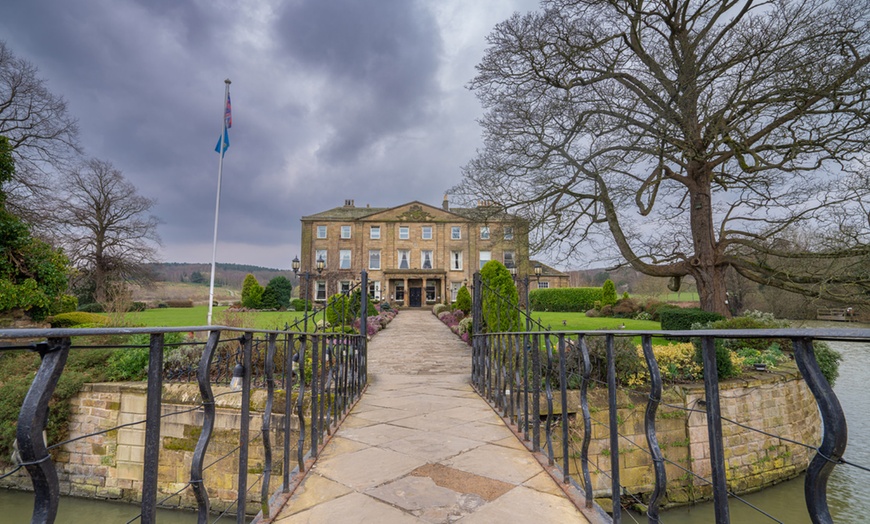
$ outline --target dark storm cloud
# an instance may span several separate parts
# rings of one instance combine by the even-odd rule
[[[470,159],[480,135],[474,120],[480,107],[463,86],[472,76],[487,32],[524,0],[359,1],[343,0],[133,0],[114,2],[95,0],[9,0],[0,11],[0,36],[12,52],[37,66],[49,89],[67,100],[70,113],[79,120],[84,153],[114,163],[144,196],[156,199],[167,261],[207,261],[211,255],[218,159],[214,148],[220,132],[225,77],[231,78],[234,124],[223,170],[218,260],[285,267],[298,251],[299,217],[340,205],[346,197],[355,199],[358,205],[389,206],[420,199],[438,205],[442,192],[460,180],[459,168]]]
[[[332,129],[332,135],[319,152],[326,161],[350,162],[357,160],[364,150],[385,136],[418,126],[432,115],[431,100],[439,93],[436,79],[441,43],[437,26],[431,14],[419,8],[417,3],[404,0],[391,0],[374,3],[351,0],[330,1],[311,1],[287,4],[281,14],[276,30],[287,53],[316,73],[328,78],[328,89],[318,108],[324,120]]]

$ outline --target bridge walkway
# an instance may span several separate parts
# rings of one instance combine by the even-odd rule
[[[369,387],[273,521],[280,524],[325,522],[396,524],[407,523],[482,523],[541,522],[584,523],[588,522],[552,477],[470,385],[470,349],[429,311],[404,310],[368,346]]]

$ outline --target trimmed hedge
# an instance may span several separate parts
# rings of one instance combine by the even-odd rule
[[[108,320],[105,316],[93,313],[77,311],[75,312],[62,313],[51,317],[48,320],[52,328],[68,328],[86,325],[96,325],[101,326],[107,324]]]
[[[538,289],[530,291],[529,296],[530,305],[534,311],[563,312],[582,312],[595,308],[595,302],[602,300],[602,288],[596,287],[594,288],[566,288]]]
[[[690,330],[693,324],[698,323],[714,322],[726,318],[717,313],[705,311],[699,308],[663,308],[659,310],[662,331],[681,330]]]

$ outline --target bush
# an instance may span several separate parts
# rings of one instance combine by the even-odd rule
[[[278,276],[271,279],[266,286],[263,295],[263,300],[266,300],[268,296],[270,307],[275,309],[286,308],[290,307],[291,298],[292,284],[289,279],[283,276]],[[272,302],[274,298],[274,304]]]
[[[249,273],[246,276],[243,282],[241,296],[242,306],[248,308],[255,309],[259,308],[261,302],[264,289],[259,283],[254,275]]]
[[[107,317],[94,313],[79,311],[55,315],[47,319],[52,328],[71,328],[85,326],[105,326],[108,322]]]
[[[188,299],[186,300],[167,300],[165,303],[165,307],[174,308],[191,308],[195,306],[192,300]]]
[[[617,379],[617,383],[623,385],[637,382],[637,378],[645,368],[645,363],[639,355],[636,347],[629,337],[614,337],[614,351]],[[589,353],[591,365],[591,380],[607,384],[607,370],[606,337],[589,334],[585,338]],[[566,370],[568,378],[568,388],[579,388],[582,372],[581,368],[580,347],[572,341],[566,344]],[[543,372],[553,386],[558,385],[560,369],[556,349],[554,346],[554,358],[547,364],[546,350],[542,349],[541,358]]]
[[[306,310],[311,311],[312,307],[311,306],[311,302],[303,299],[298,298],[291,300],[291,307],[296,311],[304,311]],[[305,307],[307,303],[307,308]]]
[[[600,312],[596,309],[590,309],[585,312],[585,316],[589,318],[597,318],[601,316]]]
[[[435,304],[433,307],[433,314],[437,315],[438,316],[443,312],[449,311],[452,309],[448,305],[438,303],[440,304]]]
[[[617,301],[615,305],[612,308],[612,316],[619,318],[633,318],[641,311],[641,307],[637,302],[630,298],[624,298]]]
[[[147,305],[145,302],[133,301],[127,309],[127,312],[141,312],[147,310]]]
[[[488,332],[503,332],[518,331],[520,327],[520,320],[518,304],[518,292],[512,276],[506,267],[496,260],[491,260],[483,266],[480,273],[481,279],[484,284],[482,290],[483,322]]]
[[[693,324],[701,324],[724,319],[723,316],[717,313],[704,311],[699,308],[667,308],[665,309],[659,308],[659,314],[661,325],[663,331],[686,330],[691,330]],[[682,337],[665,337],[670,340],[679,339],[682,341],[688,341]]]
[[[530,291],[529,298],[531,309],[535,311],[562,312],[579,312],[595,308],[596,301],[601,302],[602,288],[554,288],[552,289],[537,289]]]
[[[727,345],[725,340],[717,339],[715,342],[715,348],[717,375],[719,380],[723,380],[737,376],[739,373],[739,369],[736,369],[732,360],[732,352]],[[693,338],[692,342],[695,347],[694,360],[703,369],[703,353],[700,339]]]
[[[104,313],[105,309],[102,304],[96,303],[89,303],[91,304],[86,304],[78,306],[78,311],[82,312],[93,313]]]
[[[610,305],[614,305],[618,299],[615,286],[612,280],[606,279],[602,286],[602,291],[601,302],[603,306]]]
[[[58,301],[56,309],[53,313],[54,314],[73,312],[78,310],[78,298],[72,295],[63,295]]]
[[[457,292],[457,299],[453,306],[454,308],[463,311],[463,313],[467,315],[470,313],[472,305],[472,299],[471,295],[469,291],[464,284]]]
[[[814,352],[821,371],[827,381],[832,387],[839,375],[839,365],[842,360],[842,354],[831,348],[826,342],[814,342]]]

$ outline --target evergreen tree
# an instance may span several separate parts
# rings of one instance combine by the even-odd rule
[[[264,289],[259,283],[254,275],[249,273],[245,277],[242,288],[242,306],[247,308],[256,309],[260,308]]]

